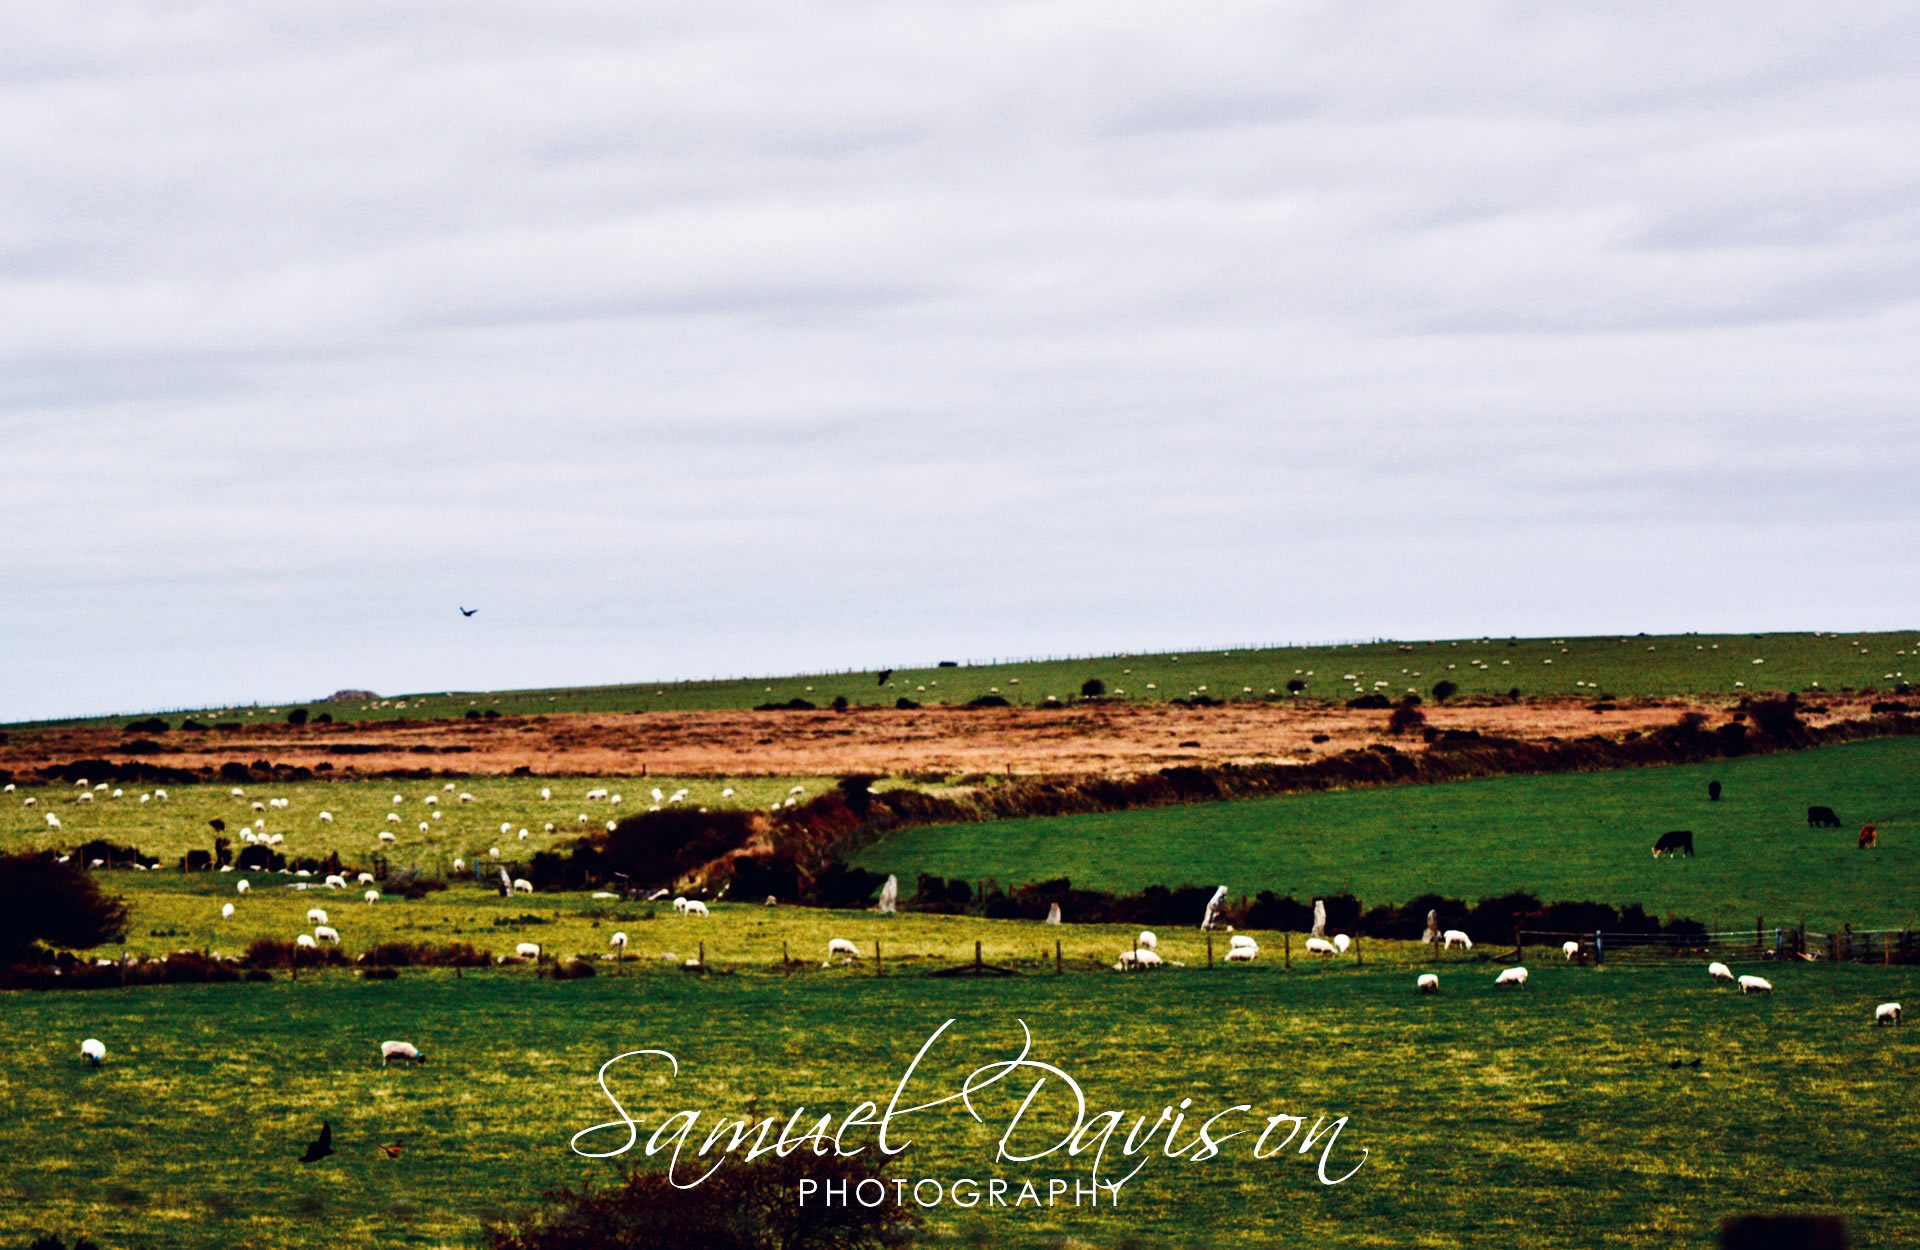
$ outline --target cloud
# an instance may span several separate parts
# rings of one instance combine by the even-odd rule
[[[1916,224],[1914,18],[1767,5],[1518,10],[1505,6],[1218,6],[1200,13],[1129,4],[524,6],[260,8],[122,3],[79,19],[57,4],[11,10],[0,49],[0,108],[40,123],[0,134],[0,438],[5,447],[2,717],[376,689],[593,682],[959,657],[1355,636],[1912,623],[1916,578],[1895,536],[1912,525]]]

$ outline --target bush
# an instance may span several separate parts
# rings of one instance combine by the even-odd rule
[[[1443,679],[1433,686],[1431,692],[1436,703],[1443,703],[1459,691],[1457,684],[1450,680]]]
[[[0,963],[10,963],[25,957],[40,943],[70,949],[84,949],[124,938],[129,916],[125,903],[102,895],[93,877],[83,869],[84,859],[60,864],[51,852],[0,855]]]
[[[921,708],[921,704],[904,696],[902,696],[896,699],[895,707],[899,710],[916,710]]]
[[[1392,711],[1387,722],[1387,733],[1395,735],[1415,733],[1426,727],[1426,718],[1420,710],[1410,704],[1403,703]]]
[[[1305,690],[1307,684],[1303,679],[1296,678],[1288,681],[1285,686],[1286,691],[1290,694],[1297,694]]]
[[[1107,688],[1103,680],[1097,678],[1090,678],[1083,682],[1080,688],[1081,697],[1094,698],[1105,696]]]
[[[286,721],[291,726],[297,727],[305,725],[309,718],[309,711],[304,708],[294,708],[287,716]]]
[[[1002,696],[990,693],[978,696],[964,705],[970,708],[1002,708],[1011,706],[1010,702]]]
[[[1377,694],[1366,694],[1347,700],[1344,705],[1350,709],[1362,710],[1385,709],[1391,706],[1391,702],[1385,695]]]
[[[796,1199],[800,1180],[808,1179],[852,1193],[866,1180],[887,1184],[881,1170],[861,1156],[815,1155],[810,1150],[797,1150],[784,1159],[773,1153],[751,1163],[735,1157],[698,1185],[685,1189],[674,1186],[664,1173],[634,1169],[618,1185],[599,1191],[562,1188],[544,1193],[541,1206],[515,1218],[488,1224],[484,1230],[490,1250],[618,1250],[681,1246],[710,1250],[861,1250],[910,1245],[920,1220],[910,1207],[884,1202],[870,1208],[857,1201],[830,1208],[821,1200],[802,1206]]]
[[[131,734],[147,734],[168,732],[170,728],[170,723],[160,717],[152,717],[131,722],[125,726],[125,732]]]

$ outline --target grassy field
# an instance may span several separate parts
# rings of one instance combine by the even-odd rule
[[[969,1069],[1009,1056],[1022,1019],[1035,1031],[1035,1053],[1081,1082],[1091,1108],[1147,1115],[1191,1097],[1198,1113],[1249,1103],[1259,1115],[1349,1116],[1328,1170],[1362,1169],[1337,1187],[1315,1179],[1315,1152],[1254,1161],[1243,1138],[1207,1162],[1155,1157],[1111,1209],[927,1210],[934,1243],[1120,1246],[1513,1246],[1710,1245],[1718,1217],[1750,1208],[1847,1212],[1861,1247],[1920,1242],[1908,1175],[1920,1128],[1907,1106],[1920,1034],[1870,1026],[1874,1002],[1920,994],[1920,972],[1902,968],[1781,968],[1772,998],[1741,998],[1689,966],[1600,971],[1541,963],[1524,992],[1494,991],[1488,967],[1450,971],[1438,997],[1414,996],[1404,967],[1347,964],[1282,973],[1275,964],[1144,977],[1035,975],[977,984],[915,977],[649,976],[557,983],[512,971],[358,984],[341,972],[270,983],[10,996],[0,1022],[7,1115],[0,1122],[0,1228],[15,1239],[42,1229],[85,1230],[109,1248],[313,1245],[340,1247],[469,1245],[481,1221],[531,1201],[544,1186],[610,1175],[614,1165],[569,1153],[573,1133],[611,1118],[593,1083],[599,1064],[629,1049],[663,1047],[683,1065],[672,1085],[656,1069],[615,1085],[645,1134],[675,1109],[786,1118],[797,1105],[839,1117],[865,1098],[884,1105],[913,1051],[947,1018],[959,1021],[923,1070],[923,1090],[949,1092]],[[1085,1178],[1084,1162],[994,1163],[994,1145],[1027,1082],[981,1099],[982,1125],[949,1108],[916,1117],[896,1177]],[[431,1057],[424,1067],[382,1071],[376,1049],[388,1037],[410,1038]],[[296,1160],[323,1118],[332,1122],[336,1156],[307,1168]],[[90,1071],[76,1051],[86,1035],[106,1041],[108,1064]],[[398,1139],[398,1161],[375,1149]]]
[[[1346,890],[1370,904],[1404,901],[1426,892],[1471,899],[1526,889],[1546,900],[1587,899],[1738,925],[1763,914],[1770,922],[1905,927],[1920,925],[1920,796],[1911,783],[1920,764],[1920,741],[1905,737],[1695,766],[1490,779],[1421,787],[1365,789],[1081,816],[911,829],[891,835],[857,855],[859,865],[912,880],[919,873],[1014,884],[1065,876],[1088,888],[1132,890],[1151,884],[1229,884],[1236,894],[1265,888],[1300,898]],[[1656,835],[1671,829],[1693,830],[1697,857],[1654,859],[1649,852]],[[1808,828],[1804,814],[1811,803],[1832,806],[1846,823],[1840,830]],[[1854,834],[1869,820],[1881,830],[1878,851],[1858,851]],[[1725,794],[1717,804],[1706,797],[1709,778],[1723,781]]]
[[[1920,676],[1920,633],[1882,632],[1568,637],[1563,639],[1475,639],[1127,655],[1066,660],[966,662],[955,668],[903,668],[878,681],[881,670],[519,691],[423,692],[363,701],[186,710],[205,722],[282,718],[299,705],[343,721],[459,718],[471,711],[515,715],[743,708],[800,698],[824,707],[840,694],[854,704],[891,703],[903,696],[925,703],[961,703],[992,692],[1019,704],[1072,699],[1090,677],[1103,680],[1110,695],[1137,700],[1165,700],[1203,693],[1214,698],[1286,697],[1289,681],[1303,682],[1302,697],[1343,700],[1361,693],[1428,693],[1438,680],[1453,681],[1463,695],[1503,694],[1516,687],[1528,695],[1653,696],[1764,690],[1812,692],[1894,687],[1906,682],[1909,662]],[[86,718],[52,723],[87,723],[121,718]]]

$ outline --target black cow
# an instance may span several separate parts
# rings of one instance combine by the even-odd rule
[[[1809,806],[1807,814],[1807,823],[1813,827],[1836,828],[1841,827],[1841,822],[1834,810],[1825,806]]]
[[[1693,835],[1691,831],[1681,830],[1664,833],[1658,837],[1652,851],[1655,858],[1663,854],[1673,855],[1683,851],[1689,857],[1694,856]]]

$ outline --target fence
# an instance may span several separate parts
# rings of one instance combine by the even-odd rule
[[[1627,933],[1520,930],[1515,935],[1515,948],[1523,957],[1528,947],[1562,948],[1566,942],[1578,943],[1574,958],[1581,962],[1600,964],[1612,961],[1650,962],[1665,959],[1707,959],[1728,964],[1773,962],[1790,959],[1813,962],[1920,963],[1920,948],[1911,929],[1854,930],[1850,925],[1831,933],[1810,932],[1803,926],[1768,926],[1761,920],[1752,928],[1681,933]]]

